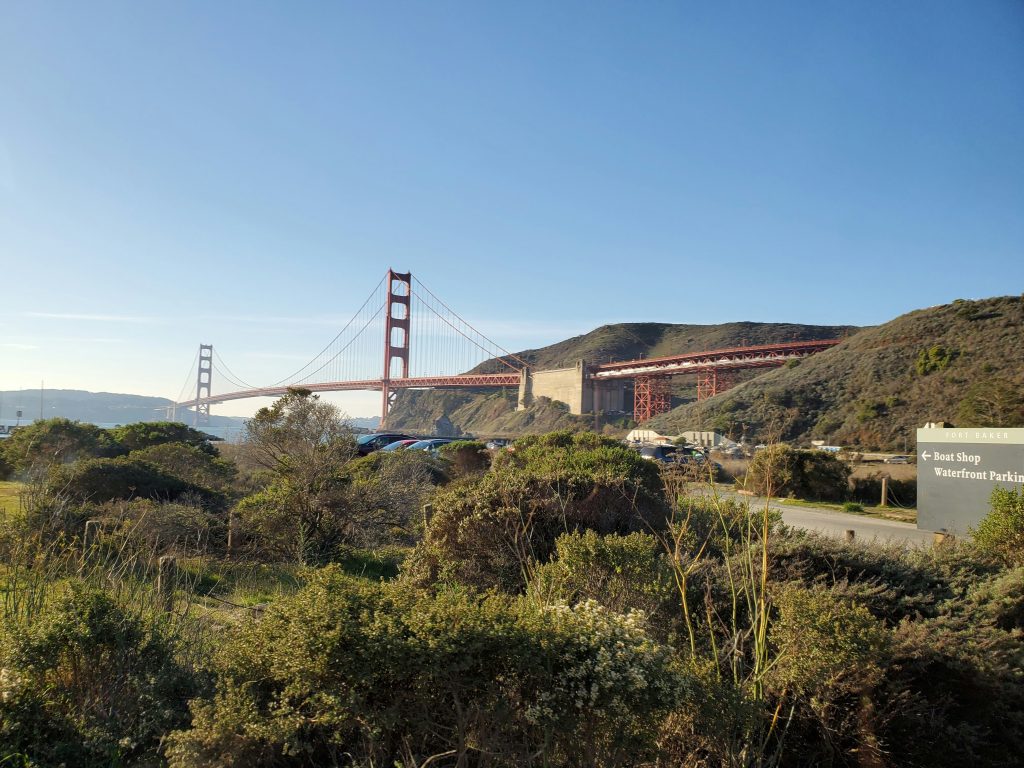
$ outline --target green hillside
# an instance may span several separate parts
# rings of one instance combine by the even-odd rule
[[[623,323],[602,326],[588,333],[541,348],[519,352],[514,355],[536,369],[547,369],[571,366],[581,359],[594,363],[678,354],[737,346],[776,343],[791,340],[809,340],[838,338],[858,330],[853,326],[823,326],[782,323],[733,322],[715,325],[655,323]],[[497,360],[490,360],[477,367],[473,372],[498,372],[508,368]]]
[[[570,366],[582,358],[591,363],[675,354],[751,344],[764,344],[796,339],[803,340],[837,338],[857,331],[854,326],[822,326],[781,323],[735,322],[717,325],[650,323],[627,323],[602,326],[586,334],[565,340],[546,347],[519,352],[514,355],[538,370]],[[542,433],[556,429],[582,430],[592,428],[595,420],[589,416],[571,416],[564,406],[542,399],[523,412],[515,411],[517,392],[511,389],[502,392],[402,391],[389,417],[389,427],[420,433],[445,433],[505,436]],[[694,398],[692,379],[680,379],[674,388],[675,397]],[[508,369],[499,360],[490,360],[475,368],[473,372],[497,372]],[[602,427],[613,433],[622,432],[628,424],[619,417],[614,423],[603,422]],[[749,372],[748,377],[756,376],[758,372]]]
[[[778,438],[799,442],[820,438],[836,444],[900,450],[913,445],[914,429],[929,421],[945,421],[964,426],[996,424],[1003,426],[1024,426],[1024,297],[1005,297],[974,301],[965,301],[911,312],[883,325],[862,330],[834,348],[785,368],[772,370],[706,402],[685,404],[651,421],[651,427],[667,433],[696,428],[712,428],[738,437],[742,433],[755,440]]]

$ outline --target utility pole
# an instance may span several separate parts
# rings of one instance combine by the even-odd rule
[[[40,389],[40,401],[39,420],[42,421],[44,416],[44,382],[45,381],[41,380]]]

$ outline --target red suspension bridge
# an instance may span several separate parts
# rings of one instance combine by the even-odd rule
[[[567,402],[574,413],[596,410],[624,410],[626,385],[633,381],[633,417],[640,423],[670,409],[669,381],[674,375],[696,375],[698,400],[711,397],[728,389],[734,382],[733,374],[740,370],[778,366],[834,346],[839,340],[795,341],[590,365],[580,362],[576,367],[549,371],[532,371],[528,362],[506,350],[471,326],[410,273],[388,272],[341,331],[307,364],[274,383],[253,386],[235,375],[210,344],[202,344],[175,407],[193,409],[194,424],[208,424],[211,405],[233,400],[282,395],[295,387],[317,392],[368,390],[382,392],[382,425],[400,389],[498,388],[518,387],[520,408],[525,407],[537,395]],[[186,399],[184,392],[190,388],[194,381],[195,397]],[[488,372],[472,372],[486,362]]]

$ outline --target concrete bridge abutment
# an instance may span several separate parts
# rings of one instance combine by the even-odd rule
[[[535,371],[528,368],[523,369],[520,383],[517,410],[524,410],[540,396],[568,405],[570,413],[577,415],[599,411],[625,411],[625,386],[620,382],[598,382],[587,377],[587,367],[584,360],[579,360],[573,367]]]

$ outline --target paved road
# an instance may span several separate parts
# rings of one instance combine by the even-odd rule
[[[771,507],[779,509],[786,524],[793,527],[816,531],[832,536],[840,537],[845,535],[845,530],[853,530],[858,540],[901,543],[914,546],[931,545],[933,541],[933,534],[929,531],[920,530],[913,524],[881,519],[867,516],[844,513],[825,508],[812,508],[800,505],[790,505],[782,501],[772,500]],[[764,499],[753,497],[746,497],[735,495],[737,499],[750,501],[752,509],[763,507]]]

